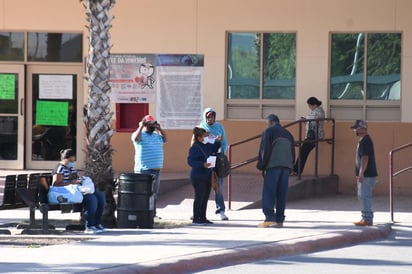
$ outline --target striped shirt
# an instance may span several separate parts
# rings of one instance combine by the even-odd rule
[[[54,169],[52,173],[53,175],[55,174],[59,174],[63,175],[63,179],[62,181],[63,183],[67,183],[71,181],[73,177],[74,178],[78,178],[79,176],[78,172],[73,168],[70,168],[60,163],[54,168]]]
[[[132,140],[135,150],[135,160],[134,171],[137,173],[142,170],[155,169],[159,169],[163,168],[163,160],[164,156],[163,147],[163,137],[158,133],[154,131],[151,135],[145,131],[141,131],[140,141]]]

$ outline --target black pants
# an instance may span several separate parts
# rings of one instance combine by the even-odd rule
[[[193,222],[201,222],[206,220],[206,216],[207,206],[208,201],[211,190],[211,180],[210,176],[209,176],[205,178],[201,177],[191,178],[192,186],[193,184],[195,194],[193,206]]]
[[[303,172],[305,164],[309,154],[311,151],[315,146],[315,142],[310,142],[304,141],[301,148],[299,157],[298,158],[294,166],[293,172],[300,174]],[[299,166],[299,160],[300,162],[300,169]],[[299,169],[299,173],[298,171]]]

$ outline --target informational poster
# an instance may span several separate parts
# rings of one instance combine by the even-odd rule
[[[39,99],[67,99],[71,100],[73,97],[73,75],[39,75]]]
[[[112,54],[110,58],[111,64],[110,78],[111,94],[111,98],[112,102],[121,103],[156,103],[156,92],[158,80],[156,78],[156,56],[148,54]]]
[[[36,103],[36,117],[35,121],[36,125],[51,126],[68,126],[68,118],[69,106],[68,102],[44,101],[38,100]]]
[[[203,70],[204,60],[203,55],[159,55],[157,64],[159,84],[158,89],[157,112],[157,120],[164,128],[171,129],[190,129],[201,123],[201,116],[203,109],[202,105],[203,83]]]
[[[204,55],[176,54],[161,54],[157,55],[143,54],[111,54],[111,72],[110,76],[111,94],[111,100],[115,103],[147,103],[156,104],[157,120],[164,129],[191,129],[200,123],[202,110],[203,79]]]
[[[15,79],[16,75],[12,74],[0,74],[0,100],[15,100]]]

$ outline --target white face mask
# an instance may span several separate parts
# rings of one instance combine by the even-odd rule
[[[202,142],[203,144],[207,144],[209,141],[208,136],[207,136],[205,137],[204,137]]]

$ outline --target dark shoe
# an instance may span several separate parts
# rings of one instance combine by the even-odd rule
[[[367,222],[367,221],[363,219],[357,222],[352,223],[357,226],[370,226],[374,225],[370,222]]]
[[[195,226],[203,226],[207,224],[202,221],[192,221],[192,225]]]
[[[205,224],[213,224],[213,222],[209,220],[205,219],[205,220],[200,221]]]

